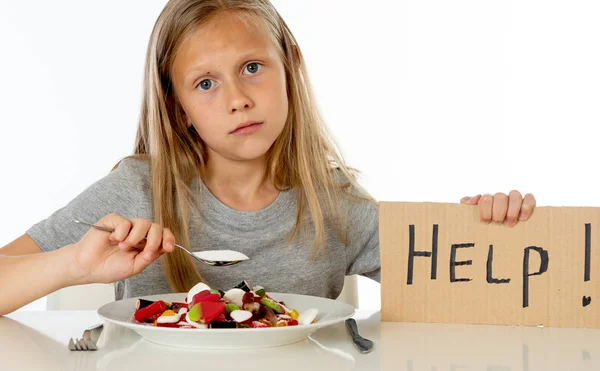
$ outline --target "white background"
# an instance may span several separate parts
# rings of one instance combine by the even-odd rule
[[[596,168],[598,155],[596,130],[600,120],[600,3],[593,1],[568,1],[530,0],[508,1],[454,0],[409,1],[273,0],[301,44],[323,114],[339,142],[348,162],[363,172],[362,182],[377,200],[457,202],[462,196],[480,193],[508,192],[514,188],[537,195],[538,205],[600,206]],[[29,226],[59,208],[111,169],[115,162],[132,151],[139,108],[145,50],[148,37],[165,0],[109,0],[98,2],[69,0],[27,1],[0,0],[0,169],[0,247],[23,233]],[[379,308],[379,289],[376,283],[360,280],[360,308]],[[45,308],[44,298],[27,308]]]

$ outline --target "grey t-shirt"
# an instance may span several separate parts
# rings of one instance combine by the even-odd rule
[[[196,251],[222,249],[237,250],[251,258],[234,266],[213,267],[198,263],[197,267],[208,285],[214,288],[226,290],[245,280],[254,285],[259,285],[272,292],[283,292],[337,298],[342,291],[345,275],[359,274],[380,281],[380,264],[378,230],[378,208],[375,203],[367,201],[342,201],[342,209],[347,218],[348,244],[344,246],[333,229],[327,228],[326,245],[313,261],[314,237],[304,233],[290,242],[289,237],[295,226],[297,209],[295,193],[291,191],[281,192],[275,201],[262,210],[248,212],[235,210],[220,202],[199,179],[192,184],[194,201],[202,206],[198,209],[192,208],[190,218],[191,250]],[[111,213],[116,213],[127,218],[144,218],[152,221],[152,205],[150,187],[150,167],[148,162],[127,158],[120,163],[119,167],[92,185],[65,206],[31,227],[27,233],[43,251],[51,251],[79,241],[88,229],[84,226],[73,223],[72,219],[94,222]],[[159,258],[138,275],[115,283],[116,299],[172,292]]]

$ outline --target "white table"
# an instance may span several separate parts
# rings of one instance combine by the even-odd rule
[[[106,370],[117,371],[158,370],[163,371],[186,370],[259,370],[263,371],[308,370],[368,370],[447,371],[456,370],[509,371],[600,370],[600,330],[510,327],[499,326],[396,323],[382,323],[378,312],[358,310],[356,316],[361,334],[375,341],[375,350],[364,356],[354,348],[343,324],[320,330],[310,340],[287,346],[266,349],[237,351],[201,351],[164,347],[147,342],[131,331],[117,326],[107,325],[99,341],[100,350],[93,352],[71,352],[66,345],[70,336],[80,335],[83,329],[99,321],[95,311],[22,311],[0,318],[0,370]]]

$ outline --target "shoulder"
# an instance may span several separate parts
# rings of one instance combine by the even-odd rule
[[[358,219],[355,221],[360,221],[365,219],[376,220],[378,216],[378,203],[374,197],[361,185],[359,181],[358,172],[352,169],[347,169],[339,167],[332,168],[334,182],[337,189],[342,210],[351,219]]]
[[[120,160],[113,168],[107,176],[107,178],[113,181],[134,184],[138,186],[146,187],[150,185],[151,177],[151,170],[150,161],[144,158],[133,156],[129,156]]]
[[[151,167],[149,161],[142,158],[130,156],[123,158],[115,164],[111,170],[107,174],[92,185],[88,190],[93,193],[105,194],[109,197],[116,196],[133,198],[139,201],[140,197],[145,197],[151,195]]]

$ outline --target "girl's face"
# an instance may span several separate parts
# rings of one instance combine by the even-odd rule
[[[250,28],[234,16],[222,13],[200,28],[182,43],[173,63],[172,72],[172,80],[176,94],[186,114],[189,125],[193,125],[208,147],[209,156],[220,156],[229,160],[246,161],[258,159],[265,155],[283,129],[288,113],[288,104],[284,66],[276,48],[263,27]]]

